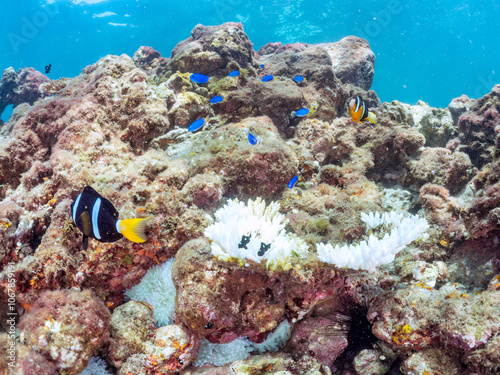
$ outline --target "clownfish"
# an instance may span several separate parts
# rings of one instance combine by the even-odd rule
[[[145,228],[147,220],[151,217],[120,220],[118,218],[118,212],[110,201],[103,197],[90,186],[86,186],[71,205],[71,213],[74,223],[80,230],[83,234],[83,249],[87,249],[89,236],[101,242],[114,242],[120,239],[124,236],[131,241],[141,243],[146,241]]]
[[[349,111],[353,122],[357,122],[361,123],[363,121],[367,119],[372,123],[376,123],[377,119],[375,113],[369,112],[367,108],[365,103],[360,96],[356,96],[350,100],[349,105]]]

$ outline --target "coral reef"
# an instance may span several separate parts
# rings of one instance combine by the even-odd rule
[[[500,106],[499,102],[500,94],[500,85],[495,85],[490,93],[480,98],[470,106],[469,110],[460,116],[458,123],[459,135],[460,143],[459,150],[468,154],[474,166],[481,168],[487,163],[491,162],[499,153],[498,149],[500,133],[498,129],[499,128]]]
[[[425,136],[426,141],[425,145],[429,147],[446,147],[447,142],[458,135],[457,123],[454,120],[448,108],[444,109],[438,108],[432,108],[426,103],[419,100],[417,105],[410,107],[414,123],[417,130]],[[456,117],[460,110],[458,109],[454,113]]]
[[[0,306],[4,334],[0,335],[0,373],[13,366],[16,374],[80,374],[87,367],[120,375],[266,373],[322,374],[427,373],[486,374],[500,372],[500,260],[499,255],[500,221],[499,84],[477,101],[464,96],[452,100],[447,109],[432,108],[421,102],[414,106],[394,101],[383,104],[372,89],[375,56],[365,40],[352,36],[333,43],[268,43],[256,52],[241,23],[228,23],[216,26],[199,26],[166,57],[151,47],[140,47],[133,57],[109,55],[84,68],[79,76],[54,82],[33,69],[5,69],[0,86],[0,112],[11,103],[15,108],[8,122],[0,127]],[[91,239],[85,251],[70,213],[70,205],[87,184],[112,202],[121,218],[152,217],[147,226],[147,241],[140,243],[123,240],[107,244]],[[379,121],[355,123],[348,116],[347,101],[359,94]],[[208,83],[194,83],[191,73],[208,74]],[[368,249],[343,262],[360,242]],[[7,325],[4,310],[16,315],[15,325]],[[337,248],[342,254],[328,256],[321,246]],[[189,125],[201,118],[204,126],[192,132]],[[219,104],[210,101],[215,95],[224,98]],[[303,117],[296,111],[302,108],[310,111]],[[273,75],[273,80],[262,82],[263,75]]]
[[[22,318],[19,325],[21,342],[43,355],[49,362],[53,363],[61,374],[74,374],[83,370],[94,352],[100,350],[107,342],[109,338],[108,326],[110,319],[110,314],[104,303],[96,297],[92,291],[88,290],[81,291],[62,290],[58,291],[45,291],[38,299],[27,314]]]
[[[335,43],[322,44],[318,44],[328,52],[332,60],[332,65],[335,75],[345,84],[349,83],[359,87],[365,90],[369,90],[373,81],[374,71],[375,55],[371,49],[367,41],[362,38],[352,36],[348,36]]]
[[[27,103],[31,105],[43,96],[43,94],[39,89],[40,85],[48,82],[51,80],[41,73],[32,68],[24,68],[20,69],[16,72],[11,66],[3,71],[2,78],[0,82],[0,114],[2,114],[4,110],[8,105],[12,105],[15,107],[23,103]]]
[[[431,183],[443,186],[449,190],[452,195],[459,193],[472,178],[477,171],[472,165],[468,155],[458,151],[452,152],[448,149],[435,147],[433,148],[427,148],[423,151],[418,160],[410,161],[410,173],[415,180],[414,183],[416,187],[420,187],[426,183]]]
[[[134,301],[130,301],[116,308],[113,312],[110,322],[110,336],[108,352],[111,362],[115,367],[120,368],[125,360],[134,354],[145,352],[145,346],[150,337],[150,333],[155,325],[151,308],[143,304]]]

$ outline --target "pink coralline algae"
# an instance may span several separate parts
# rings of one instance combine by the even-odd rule
[[[13,291],[20,335],[15,344],[17,373],[50,374],[79,374],[92,356],[101,355],[110,371],[121,375],[183,373],[275,372],[355,374],[400,370],[404,374],[440,372],[443,366],[472,375],[500,371],[499,346],[500,268],[498,258],[500,232],[499,85],[481,99],[456,98],[446,110],[397,102],[383,103],[370,88],[374,73],[374,54],[365,40],[350,36],[334,43],[268,43],[257,52],[239,22],[216,26],[197,25],[188,38],[180,42],[167,58],[151,47],[140,47],[133,57],[109,55],[84,68],[79,76],[56,83],[33,69],[5,69],[0,88],[0,110],[13,103],[15,109],[8,123],[0,128],[0,274],[2,312]],[[216,258],[204,230],[217,221],[217,211],[236,198],[243,202],[260,198],[283,215],[284,232],[297,237],[304,249],[286,271],[244,258]],[[316,249],[319,242],[354,246],[384,232],[379,226],[369,227],[360,214],[391,213],[424,215],[431,226],[426,234],[397,253],[393,262],[381,265],[372,273],[319,262]],[[82,234],[74,225],[69,206],[87,184],[113,203],[121,219],[151,216],[146,229],[148,239],[142,244],[124,240],[105,244],[91,238],[87,250],[82,250]],[[138,284],[150,268],[175,257],[172,273],[176,291],[174,324],[158,328],[148,304],[125,300],[124,291]],[[292,339],[277,353],[256,355],[218,369],[193,365],[205,339],[214,344],[230,344],[236,339],[260,344],[285,321],[291,323]],[[354,123],[348,115],[347,102],[358,94],[378,119],[377,123]],[[350,326],[362,315],[362,332],[371,338],[370,345],[354,351]],[[197,84],[189,78],[193,72],[210,76],[209,82]],[[190,124],[202,118],[204,126],[194,132],[187,130]],[[245,246],[240,235],[231,239],[231,246]],[[309,111],[305,117],[295,115],[301,107]],[[39,90],[52,85],[50,97]],[[219,95],[225,99],[214,105],[210,100]],[[1,354],[0,373],[8,366]],[[263,75],[274,75],[270,82],[262,82]],[[445,118],[449,127],[444,130],[438,126]],[[0,343],[8,343],[9,338],[0,334]],[[425,107],[426,121],[417,107]],[[241,225],[230,217],[226,224]],[[298,180],[291,188],[288,184],[294,176]],[[245,235],[254,229],[239,228]]]
[[[3,71],[2,78],[0,82],[0,115],[8,105],[12,105],[15,107],[23,103],[27,103],[32,105],[39,99],[44,96],[39,90],[39,86],[42,84],[50,81],[50,79],[46,76],[32,68],[23,68],[15,72],[13,68],[8,68]]]
[[[59,370],[61,374],[74,374],[84,369],[93,353],[103,348],[109,338],[108,326],[110,319],[110,314],[104,303],[96,297],[92,291],[88,290],[82,291],[59,290],[61,291],[47,291],[40,296],[28,313],[24,316],[19,325],[21,333],[21,342],[40,353]]]

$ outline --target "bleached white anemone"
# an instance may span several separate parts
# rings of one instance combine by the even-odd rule
[[[280,207],[277,202],[273,202],[268,205],[259,197],[254,200],[249,200],[247,204],[236,200],[231,200],[224,206],[215,212],[215,223],[206,228],[204,235],[211,240],[211,250],[214,255],[223,260],[239,259],[244,260],[252,260],[256,262],[265,262],[267,268],[275,270],[280,269],[286,270],[290,269],[294,258],[299,259],[307,256],[308,250],[307,244],[294,234],[286,232],[285,227],[287,220],[284,215],[278,212]]]
[[[361,269],[374,272],[376,267],[380,265],[389,263],[393,261],[396,254],[412,242],[426,237],[426,232],[429,227],[428,223],[425,219],[415,215],[405,216],[399,213],[392,212],[381,214],[377,213],[361,214],[361,220],[366,224],[367,228],[368,239],[355,245],[337,245],[334,247],[330,244],[318,244],[317,249],[318,257],[321,261],[334,264],[338,267],[347,267],[353,269]],[[375,233],[379,233],[378,237]]]

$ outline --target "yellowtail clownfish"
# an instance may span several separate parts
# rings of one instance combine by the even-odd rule
[[[351,117],[352,121],[361,123],[363,121],[367,119],[372,123],[376,123],[377,119],[375,113],[369,112],[367,108],[365,103],[360,96],[356,96],[350,100],[349,105],[349,110]]]
[[[83,234],[83,249],[87,249],[89,236],[101,242],[114,242],[120,239],[124,236],[131,241],[139,243],[146,241],[145,228],[147,220],[151,217],[120,220],[118,218],[119,214],[111,202],[99,194],[91,186],[86,186],[71,205],[71,213],[74,223],[80,230]]]

